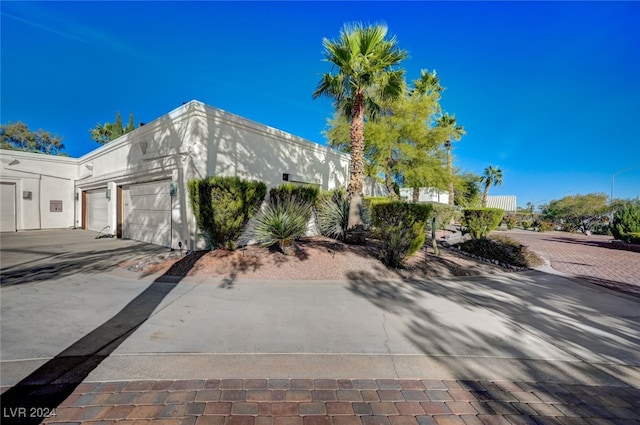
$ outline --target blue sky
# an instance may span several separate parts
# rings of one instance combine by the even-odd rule
[[[310,98],[322,73],[331,69],[323,60],[322,38],[335,38],[344,23],[357,21],[366,23],[385,22],[410,56],[403,64],[409,81],[418,77],[421,69],[436,69],[446,90],[441,103],[445,111],[455,115],[468,133],[455,147],[456,167],[479,174],[490,163],[504,171],[504,185],[490,189],[493,195],[517,195],[519,205],[544,203],[570,194],[611,191],[612,172],[633,168],[615,176],[615,197],[632,198],[640,196],[640,2],[259,2],[64,2],[2,2],[0,6],[1,28],[1,87],[0,120],[3,124],[20,120],[33,129],[41,128],[64,137],[67,154],[78,157],[99,146],[89,138],[89,129],[99,122],[113,121],[116,110],[126,119],[132,111],[138,122],[150,122],[192,98],[319,143],[325,143],[322,133],[333,110],[330,100]]]

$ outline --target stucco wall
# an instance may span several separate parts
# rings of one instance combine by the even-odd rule
[[[16,230],[25,230],[72,227],[74,223],[74,181],[76,177],[77,160],[72,158],[54,156],[6,150],[0,150],[0,181],[16,184]],[[50,212],[50,201],[62,201],[62,212]],[[31,199],[25,199],[26,192],[31,192]]]

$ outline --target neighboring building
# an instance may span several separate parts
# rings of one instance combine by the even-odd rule
[[[187,242],[188,248],[194,249],[199,238],[188,198],[187,181],[212,175],[232,176],[263,181],[270,188],[287,181],[319,185],[323,190],[344,187],[348,181],[350,156],[270,127],[256,123],[194,100],[155,120],[79,158],[71,158],[4,150],[0,151],[1,231],[77,227],[165,246],[176,248],[178,241]],[[374,192],[374,186],[368,184],[370,193]]]
[[[516,207],[516,195],[492,196],[491,195],[487,197],[487,207],[494,208],[500,208],[508,212],[516,212],[517,208]]]
[[[439,190],[435,188],[422,187],[419,191],[419,202],[433,202],[445,204],[448,204],[449,200],[449,196],[448,191]],[[413,188],[400,188],[400,196],[408,201],[412,201],[413,197]]]

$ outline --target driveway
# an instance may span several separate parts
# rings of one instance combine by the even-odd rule
[[[70,277],[78,273],[98,273],[113,269],[120,262],[147,256],[168,254],[168,248],[130,240],[106,238],[96,239],[97,233],[85,230],[61,229],[63,230],[29,231],[5,233],[0,233],[0,262],[2,274],[1,286],[10,285]]]
[[[529,247],[548,261],[553,269],[564,274],[578,279],[640,296],[640,252],[633,252],[615,248],[610,242],[612,238],[608,236],[577,234],[557,231],[540,233],[532,231],[513,230],[505,232],[498,232],[514,238],[524,245]]]
[[[31,281],[26,277],[0,288],[2,315],[0,358],[3,406],[58,406],[60,416],[49,422],[98,420],[107,417],[119,419],[158,419],[167,408],[178,421],[257,425],[261,411],[268,416],[288,416],[300,419],[298,425],[355,423],[333,418],[340,413],[363,424],[466,423],[472,418],[517,416],[528,419],[545,416],[582,418],[639,419],[631,416],[640,394],[640,300],[595,286],[584,286],[563,277],[535,271],[494,276],[412,281],[384,281],[369,273],[355,273],[344,281],[237,281],[230,286],[220,279],[159,277],[142,279],[131,273],[108,269],[106,256],[94,246],[87,251],[103,262],[104,270],[95,270],[88,264],[80,268],[55,267],[45,275]],[[37,249],[21,248],[49,264],[62,244],[44,236]],[[582,409],[592,393],[619,395],[615,400],[597,399],[598,411]],[[109,252],[139,252],[127,241],[109,240]],[[361,392],[341,395],[367,402],[364,407],[349,399],[339,406],[339,384]],[[83,261],[80,252],[61,252],[63,262]],[[286,393],[294,382],[305,382],[303,392]],[[276,410],[260,410],[267,397]],[[3,250],[12,250],[3,237]],[[480,394],[455,393],[472,389]],[[453,397],[475,397],[462,401]]]

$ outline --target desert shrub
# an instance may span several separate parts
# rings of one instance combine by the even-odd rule
[[[407,258],[418,250],[424,244],[426,223],[431,211],[431,206],[427,204],[414,204],[395,201],[391,202],[374,203],[372,207],[372,220],[376,233],[380,240],[380,249],[379,256],[383,263],[392,267],[400,267]]]
[[[543,261],[534,253],[530,251],[527,247],[522,245],[513,239],[503,235],[498,235],[487,238],[472,239],[461,243],[457,245],[462,251],[491,260],[497,260],[498,262],[518,267],[534,267],[543,264]]]
[[[290,199],[294,199],[300,202],[311,205],[315,205],[319,195],[320,191],[318,187],[313,185],[297,185],[290,183],[285,183],[273,188],[269,192],[269,200],[271,204],[275,204],[284,201],[288,202]]]
[[[317,220],[320,233],[325,236],[342,241],[344,241],[347,235],[350,204],[348,196],[344,190],[338,190],[322,194],[317,204]]]
[[[288,254],[292,253],[294,240],[305,234],[312,207],[308,202],[301,201],[294,198],[283,198],[274,203],[270,203],[256,218],[255,233],[262,245],[267,246],[277,245],[283,253]]]
[[[472,238],[476,239],[487,236],[492,231],[498,227],[504,215],[505,211],[498,208],[468,208],[463,211],[464,215],[464,224],[466,227],[467,232],[471,234]]]
[[[372,210],[373,206],[378,204],[385,203],[393,202],[395,201],[391,197],[364,197],[362,204],[362,217],[364,230],[369,230],[373,226],[372,221]],[[400,201],[396,201],[394,202],[402,202]]]
[[[522,228],[522,229],[526,230],[532,227],[532,223],[531,221],[523,220],[521,222],[520,220],[520,225]]]
[[[444,229],[456,216],[458,209],[454,206],[446,204],[434,203],[429,202],[425,204],[432,206],[431,207],[432,209],[430,214],[430,218],[428,222],[428,227],[430,228],[432,220],[431,220],[434,216],[436,219],[436,229]]]
[[[538,221],[536,227],[538,228],[539,232],[544,232],[551,231],[555,230],[555,225],[553,222],[547,221],[541,220],[543,221]]]
[[[188,181],[188,187],[190,204],[196,218],[197,225],[205,237],[210,247],[215,248],[225,247],[233,250],[237,240],[249,220],[258,210],[266,194],[266,186],[263,182],[244,180],[237,177],[223,177],[218,176]]]
[[[518,223],[519,219],[516,215],[509,214],[511,215],[506,215],[504,218],[504,222],[506,225],[508,230],[511,230],[515,228]]]
[[[640,245],[640,232],[632,232],[626,234],[625,237],[624,241],[631,244],[636,244]]]
[[[629,242],[630,237],[628,235],[636,233],[640,233],[640,201],[626,201],[615,210],[611,224],[611,230],[613,235],[616,239]]]
[[[603,221],[593,224],[591,231],[593,235],[605,235],[612,236],[612,234],[611,227],[609,222],[603,220]]]

